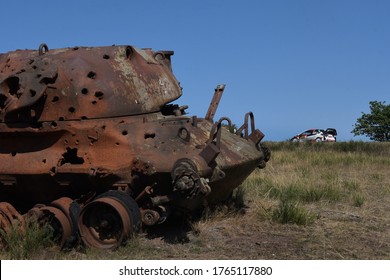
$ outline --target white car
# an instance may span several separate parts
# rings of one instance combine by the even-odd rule
[[[309,129],[291,138],[290,141],[295,142],[311,141],[316,142],[336,142],[337,131],[333,128],[327,128],[326,130],[320,129]]]
[[[299,134],[294,136],[290,141],[296,142],[311,141],[320,142],[324,141],[324,139],[323,130],[319,129],[309,129]]]

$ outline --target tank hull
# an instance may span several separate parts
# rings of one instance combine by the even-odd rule
[[[208,139],[213,124],[203,119],[196,119],[197,123],[194,127],[194,119],[189,117],[165,117],[158,113],[145,116],[131,116],[103,120],[57,121],[55,125],[51,122],[44,122],[40,128],[10,128],[0,123],[0,195],[3,201],[10,201],[20,209],[27,210],[37,203],[47,203],[61,196],[76,198],[83,194],[91,192],[100,193],[121,186],[131,186],[133,195],[137,196],[146,185],[156,185],[155,192],[160,195],[172,192],[172,182],[171,173],[177,161],[184,158],[198,158]],[[221,201],[254,170],[262,159],[263,155],[252,142],[231,133],[223,127],[220,153],[216,159],[216,165],[226,174],[222,181],[210,182],[211,192],[206,198],[212,202]],[[206,166],[198,171],[206,176],[211,173],[210,168]],[[142,184],[137,181],[142,176]]]

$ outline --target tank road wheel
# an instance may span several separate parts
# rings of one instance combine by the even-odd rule
[[[40,216],[39,221],[48,223],[53,230],[53,234],[55,241],[57,241],[62,248],[68,240],[72,235],[72,225],[70,220],[65,213],[56,207],[52,206],[41,206],[38,211],[42,213]]]
[[[50,206],[52,206],[56,208],[61,210],[65,215],[71,225],[71,235],[64,238],[67,238],[62,242],[61,246],[64,247],[69,247],[73,245],[74,245],[77,240],[78,230],[78,226],[77,221],[80,211],[80,205],[68,197],[62,197],[58,199],[51,202]]]
[[[62,197],[56,200],[55,200],[48,206],[42,204],[38,204],[28,211],[26,215],[29,218],[37,221],[40,226],[47,224],[52,228],[53,232],[53,237],[56,242],[63,248],[67,248],[74,244],[77,239],[78,230],[77,225],[77,220],[79,212],[80,206],[76,202],[71,199],[67,197]]]
[[[12,230],[15,229],[19,230],[24,231],[25,227],[25,222],[23,216],[18,213],[17,211],[10,203],[6,202],[0,202],[0,229],[6,233],[7,235],[11,234]]]
[[[114,249],[121,245],[139,229],[141,219],[138,206],[134,200],[127,194],[116,191],[109,191],[104,193],[88,204],[81,210],[78,222],[79,229],[81,238],[87,246],[103,249]]]
[[[73,200],[67,197],[62,197],[60,198],[55,200],[50,203],[50,207],[51,206],[55,207],[61,210],[65,215],[70,217],[70,205],[72,204]]]

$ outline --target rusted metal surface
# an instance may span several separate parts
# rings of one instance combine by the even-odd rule
[[[104,249],[112,249],[121,245],[138,230],[140,221],[139,207],[131,197],[124,193],[120,193],[116,191],[109,191],[99,196],[91,202],[86,205],[82,210],[79,217],[78,224],[81,238],[86,245],[93,247]]]
[[[87,48],[79,47],[46,51],[34,51],[22,50],[0,55],[0,90],[1,94],[0,107],[0,117],[8,123],[47,121],[78,120],[125,116],[154,112],[159,111],[165,104],[174,100],[181,96],[181,89],[170,70],[170,52],[154,52],[146,49],[142,50],[129,46]]]
[[[25,221],[24,219],[10,203],[6,202],[0,202],[0,229],[4,231],[4,233],[8,235],[12,233],[12,231],[24,231],[25,225]]]
[[[53,201],[49,205],[41,204],[37,204],[28,211],[25,215],[29,221],[35,220],[38,224],[42,225],[47,224],[52,228],[53,233],[53,237],[57,242],[61,248],[68,247],[74,245],[77,240],[78,232],[77,219],[78,221],[79,208],[77,204],[71,198],[67,197],[62,197]]]
[[[19,50],[0,55],[0,201],[1,227],[6,230],[15,218],[15,214],[35,216],[39,221],[47,221],[60,232],[59,243],[62,247],[70,244],[79,236],[87,246],[103,248],[116,248],[139,229],[141,223],[145,226],[152,226],[165,221],[173,211],[194,211],[204,206],[222,201],[257,167],[264,167],[269,158],[269,150],[260,143],[265,134],[255,128],[254,115],[250,112],[244,116],[244,123],[236,133],[231,133],[228,128],[232,126],[231,120],[225,116],[214,123],[214,117],[225,86],[218,86],[205,118],[186,115],[185,110],[189,107],[170,103],[181,96],[181,87],[172,72],[170,59],[173,52],[137,48],[130,46],[97,47],[93,48],[80,47],[51,50],[43,43],[38,50]],[[4,210],[10,207],[15,210],[10,214]]]
[[[222,97],[223,92],[225,87],[225,85],[218,85],[215,90],[215,92],[213,98],[211,102],[208,110],[205,117],[206,120],[213,121],[213,119],[214,117],[220,101]]]

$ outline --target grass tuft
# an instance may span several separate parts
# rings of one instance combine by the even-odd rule
[[[299,202],[292,201],[284,199],[280,201],[278,208],[274,209],[272,216],[273,220],[279,222],[283,224],[289,223],[293,223],[299,225],[303,225],[305,226],[313,223],[315,219],[316,215],[307,210],[299,204]]]
[[[54,245],[52,236],[53,234],[52,229],[48,226],[40,226],[36,221],[32,220],[27,220],[26,225],[24,230],[22,230],[18,227],[13,227],[8,235],[3,231],[0,232],[1,240],[2,238],[4,247],[3,252],[6,256],[7,259],[29,259],[40,258],[41,251],[45,248],[50,247]]]
[[[365,201],[366,200],[364,196],[360,194],[355,194],[353,198],[353,206],[358,207],[362,207]]]

